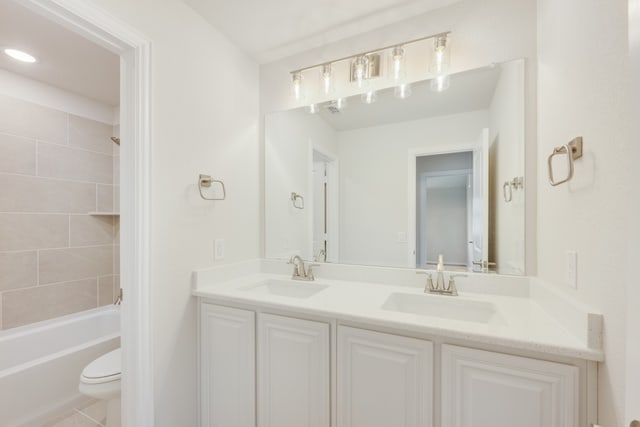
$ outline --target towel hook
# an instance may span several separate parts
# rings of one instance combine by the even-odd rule
[[[198,187],[201,198],[205,200],[226,200],[226,193],[225,186],[223,181],[214,179],[209,175],[200,174],[198,180]],[[203,187],[208,188],[212,187],[213,183],[219,183],[222,189],[222,198],[210,197],[206,197],[203,192]]]
[[[556,186],[566,182],[572,179],[574,172],[574,160],[581,158],[583,153],[583,142],[582,137],[576,137],[567,144],[560,147],[555,147],[548,159],[548,178],[549,182],[552,186]],[[556,182],[554,178],[552,162],[554,156],[562,155],[566,153],[568,171],[567,176],[563,179]]]

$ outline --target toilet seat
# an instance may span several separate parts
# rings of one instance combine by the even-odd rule
[[[81,375],[81,382],[85,384],[100,384],[118,381],[121,379],[121,349],[118,348],[96,359],[85,367]]]

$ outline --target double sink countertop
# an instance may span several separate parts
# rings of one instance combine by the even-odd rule
[[[594,361],[602,361],[601,337],[602,317],[543,284],[533,283],[527,278],[509,278],[493,275],[472,275],[456,279],[459,295],[452,296],[424,293],[424,276],[416,278],[415,271],[404,269],[331,265],[324,276],[325,265],[315,271],[317,278],[313,281],[292,280],[289,271],[291,266],[283,267],[284,263],[270,260],[254,260],[195,272],[193,295],[221,304],[225,303],[258,306],[264,309],[291,311],[345,322],[355,322],[418,333],[548,354],[559,355]]]

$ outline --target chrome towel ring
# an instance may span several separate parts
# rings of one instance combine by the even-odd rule
[[[548,178],[549,182],[552,186],[556,186],[566,182],[572,179],[574,172],[574,160],[581,158],[583,154],[583,142],[582,137],[576,137],[567,144],[560,147],[555,147],[548,159]],[[555,180],[553,172],[553,157],[559,155],[566,155],[567,161],[567,167],[568,171],[567,175],[564,179],[557,181]]]

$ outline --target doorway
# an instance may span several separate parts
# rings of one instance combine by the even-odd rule
[[[152,335],[150,320],[150,211],[151,170],[150,166],[151,130],[151,45],[150,41],[117,18],[91,3],[61,0],[29,0],[19,2],[24,6],[114,53],[120,57],[120,138],[122,142],[120,154],[120,207],[121,216],[120,232],[121,284],[124,294],[121,312],[122,380],[122,422],[124,426],[150,427],[154,425]]]
[[[416,161],[417,181],[416,204],[417,208],[416,219],[416,267],[421,268],[434,268],[437,264],[438,256],[442,254],[446,263],[450,268],[470,268],[473,256],[468,244],[471,240],[472,220],[472,199],[473,195],[472,178],[472,151],[465,152],[418,157]]]

